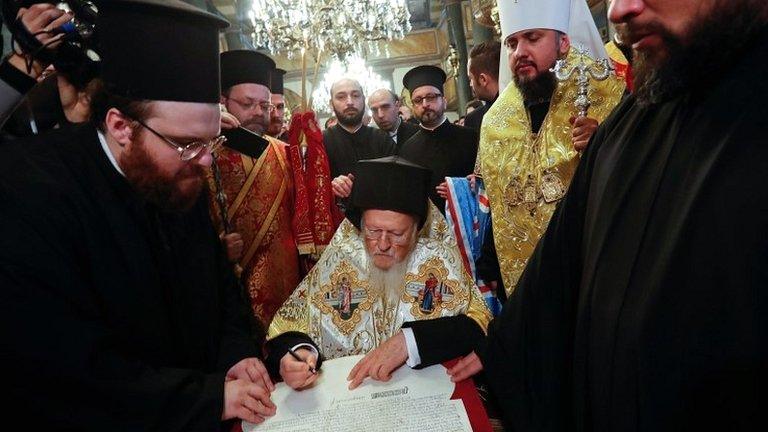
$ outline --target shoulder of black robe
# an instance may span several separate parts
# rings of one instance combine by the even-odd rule
[[[711,87],[644,109],[630,95],[599,128],[586,151],[565,197],[560,203],[501,316],[491,323],[486,345],[479,350],[492,391],[499,397],[508,426],[514,430],[629,430],[646,431],[692,429],[765,430],[768,423],[759,390],[768,384],[767,296],[764,288],[768,283],[768,243],[760,233],[768,231],[768,195],[761,179],[768,168],[768,147],[764,146],[767,84],[762,73],[768,60],[758,53],[766,44],[765,34]]]
[[[403,120],[398,128],[397,135],[397,141],[395,149],[395,153],[399,153],[399,151],[403,144],[414,135],[421,129],[418,125]]]
[[[289,331],[281,334],[268,341],[265,345],[265,365],[272,379],[276,381],[282,380],[280,373],[280,361],[288,352],[292,348],[300,344],[308,344],[314,347],[318,351],[319,355],[316,365],[316,370],[320,370],[324,357],[318,346],[307,334],[297,331]]]
[[[384,131],[363,125],[355,134],[349,133],[339,125],[335,125],[323,131],[323,138],[330,165],[331,177],[334,178],[340,175],[354,174],[354,166],[358,160],[379,158],[391,155],[394,151],[394,144],[390,137]]]
[[[366,140],[372,144],[371,151],[371,157],[367,157],[364,159],[374,159],[393,155],[395,153],[396,147],[394,142],[390,136],[384,131],[380,129],[367,126],[363,126],[369,134]]]
[[[400,147],[399,156],[432,170],[432,182],[430,192],[430,199],[444,215],[445,209],[445,200],[439,196],[434,188],[445,181],[445,177],[464,177],[473,173],[478,145],[478,132],[468,128],[452,124],[448,119],[441,126],[431,131],[422,128]]]
[[[417,368],[423,368],[469,354],[476,348],[484,335],[483,329],[473,320],[465,315],[456,315],[458,316],[444,317],[427,320],[404,322],[402,328],[412,328],[421,361]]]
[[[332,179],[338,176],[340,171],[339,162],[339,144],[335,129],[338,126],[333,126],[323,130],[323,144],[328,157],[330,173]]]
[[[146,210],[107,159],[91,126],[83,126],[8,144],[0,164],[0,311],[0,335],[9,351],[1,357],[4,369],[14,371],[5,382],[11,396],[8,407],[20,418],[28,418],[66,430],[136,430],[209,431],[219,429],[223,400],[224,374],[235,361],[258,354],[247,332],[247,309],[208,217],[204,199],[185,215],[173,216]]]
[[[486,103],[482,106],[474,110],[465,116],[464,122],[464,126],[471,129],[475,130],[479,132],[482,122],[482,120],[487,111],[490,105]]]

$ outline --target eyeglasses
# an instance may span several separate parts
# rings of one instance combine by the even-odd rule
[[[178,152],[181,160],[184,161],[189,161],[193,159],[206,149],[212,149],[212,151],[227,141],[225,136],[219,136],[209,141],[200,141],[196,140],[184,145],[177,143],[171,139],[164,136],[140,120],[125,116],[135,121],[155,135],[163,140],[167,144]]]
[[[428,94],[422,97],[417,97],[412,99],[412,103],[415,105],[421,105],[425,100],[427,103],[431,103],[436,102],[437,98],[444,96],[441,94]]]
[[[271,104],[270,102],[264,101],[248,100],[250,101],[241,101],[235,98],[227,97],[229,99],[235,102],[240,105],[242,109],[248,111],[252,110],[258,106],[263,111],[270,112],[276,109],[275,105]]]
[[[378,241],[384,238],[388,239],[392,244],[399,245],[403,245],[407,243],[409,239],[408,238],[409,231],[405,231],[399,234],[394,232],[380,229],[370,229],[364,226],[363,233],[366,239]]]

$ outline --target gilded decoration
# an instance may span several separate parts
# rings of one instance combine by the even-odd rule
[[[320,290],[312,296],[312,302],[322,313],[332,316],[332,320],[335,325],[343,334],[348,335],[360,322],[362,313],[371,309],[372,302],[370,294],[370,288],[367,280],[361,280],[358,273],[352,265],[346,261],[342,261],[336,269],[330,274],[330,283],[321,286]]]
[[[443,309],[453,310],[468,297],[468,292],[458,290],[459,281],[449,278],[449,273],[444,263],[438,258],[430,258],[418,267],[418,274],[407,273],[405,277],[405,287],[402,297],[402,301],[412,303],[411,312],[414,316],[420,316],[426,318],[435,318],[441,316]]]
[[[286,143],[267,136],[269,144],[257,159],[226,147],[217,148],[216,166],[221,177],[218,186],[210,169],[208,173],[210,206],[212,219],[219,232],[224,232],[221,209],[222,205],[215,194],[221,187],[229,228],[242,236],[244,245],[243,256],[239,264],[243,283],[248,293],[253,314],[263,323],[269,323],[278,309],[299,283],[298,257],[291,223],[294,204],[293,183],[286,156]]]
[[[369,276],[370,262],[366,252],[363,238],[357,228],[347,220],[342,223],[317,263],[279,311],[269,327],[268,337],[272,338],[287,331],[300,331],[309,334],[327,358],[366,353],[397,333],[405,322],[464,314],[474,320],[485,330],[490,320],[490,315],[481,294],[464,268],[456,242],[444,218],[434,206],[430,206],[430,214],[419,233],[415,248],[407,259],[403,285],[386,292],[370,285]]]
[[[485,115],[481,130],[477,162],[477,172],[482,174],[490,202],[495,243],[503,280],[507,293],[511,294],[540,237],[545,230],[558,202],[564,197],[579,161],[579,154],[572,145],[572,131],[569,119],[577,114],[573,103],[579,91],[575,76],[567,81],[559,83],[552,97],[549,110],[538,134],[532,134],[531,120],[516,85],[510,83]],[[624,90],[624,83],[614,75],[603,81],[590,81],[589,97],[592,102],[588,116],[602,122],[619,102]],[[577,64],[580,59],[573,49],[568,56],[569,64]]]

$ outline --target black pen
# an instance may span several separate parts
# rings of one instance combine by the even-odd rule
[[[293,357],[297,360],[301,362],[305,362],[306,364],[306,361],[301,358],[293,349],[289,349],[288,351],[291,355]],[[312,374],[316,374],[317,372],[315,368],[311,366],[310,365],[309,369]]]

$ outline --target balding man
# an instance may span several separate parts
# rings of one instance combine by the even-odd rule
[[[401,102],[395,93],[388,89],[383,88],[375,91],[368,97],[368,104],[372,113],[373,119],[379,128],[387,133],[394,142],[397,147],[406,141],[420,129],[416,126],[403,120],[400,116],[399,110],[401,106]]]
[[[323,139],[326,149],[330,166],[334,194],[339,198],[338,202],[343,212],[345,205],[345,201],[351,192],[355,164],[358,160],[379,158],[393,154],[394,150],[394,143],[384,131],[363,125],[363,118],[365,110],[365,97],[362,87],[358,81],[352,79],[344,78],[335,82],[331,87],[331,98],[330,105],[339,123],[323,131]]]

